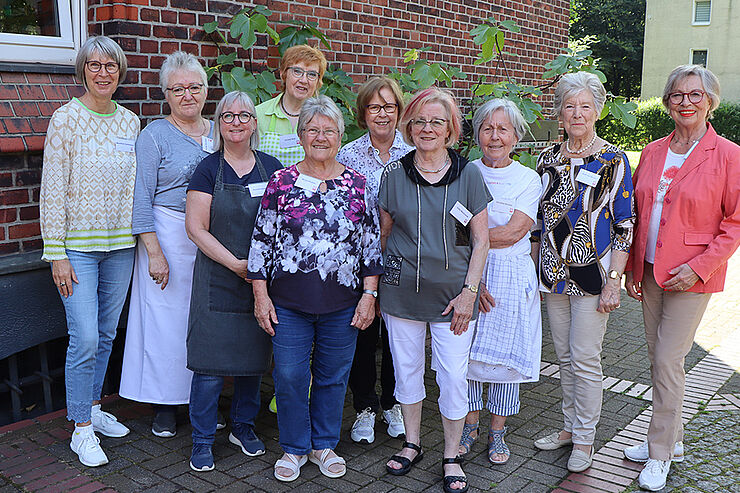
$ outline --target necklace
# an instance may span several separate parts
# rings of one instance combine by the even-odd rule
[[[414,157],[414,166],[420,171],[427,173],[435,174],[440,172],[446,168],[450,163],[449,156],[446,157],[445,161],[441,167],[436,170],[432,170],[424,168],[419,165],[417,161],[416,154]]]
[[[702,134],[702,135],[695,139],[686,141],[679,141],[675,134],[674,133],[673,142],[679,145],[685,146],[692,145],[697,142],[700,141],[706,132],[706,128]]]
[[[284,113],[290,117],[297,117],[301,114],[300,113],[296,114],[291,114],[293,113],[288,112],[284,105],[283,101],[283,97],[281,97],[280,100],[280,106]]]
[[[569,143],[569,138],[566,142],[566,148],[569,153],[574,154],[580,154],[582,153],[591,147],[594,143],[597,137],[596,133],[594,133],[594,135],[590,142],[585,146],[580,149],[575,150],[571,149]]]
[[[204,131],[199,134],[193,134],[189,133],[182,128],[177,122],[175,118],[171,116],[171,119],[179,130],[183,133],[193,138],[201,137],[206,134],[207,134],[208,130],[206,126],[203,118],[201,118],[201,123],[203,124],[204,130]]]

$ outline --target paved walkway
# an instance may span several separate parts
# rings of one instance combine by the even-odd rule
[[[218,433],[215,447],[216,471],[197,474],[189,470],[190,431],[184,406],[180,411],[178,436],[163,440],[150,434],[151,410],[146,406],[110,396],[104,408],[112,410],[133,432],[122,439],[100,438],[111,463],[98,469],[81,466],[68,445],[71,428],[62,411],[0,428],[0,493],[23,491],[59,492],[206,491],[270,491],[412,492],[441,490],[442,436],[434,374],[428,371],[422,435],[426,456],[410,474],[399,478],[386,475],[384,461],[400,447],[400,440],[388,437],[379,422],[373,445],[355,445],[348,434],[355,415],[348,398],[345,403],[343,434],[337,452],[347,459],[348,473],[343,478],[332,480],[323,477],[312,463],[305,466],[299,480],[285,485],[272,478],[272,466],[280,454],[276,417],[267,411],[267,401],[272,394],[272,380],[267,376],[263,384],[263,408],[258,420],[258,431],[267,445],[266,455],[248,459],[227,441],[228,429]],[[621,308],[611,316],[604,344],[603,361],[605,375],[603,412],[596,439],[597,459],[589,472],[571,475],[565,468],[569,450],[539,451],[532,446],[532,439],[560,428],[562,421],[559,409],[560,389],[554,351],[547,328],[544,332],[542,373],[539,383],[522,386],[522,412],[509,419],[507,440],[513,456],[507,465],[492,467],[487,460],[485,437],[475,444],[464,465],[473,491],[536,492],[635,491],[640,465],[622,460],[621,449],[643,439],[651,411],[650,378],[639,303],[625,297]],[[688,375],[684,415],[686,426],[686,461],[673,467],[666,491],[698,492],[721,491],[740,492],[740,314],[740,254],[733,258],[725,292],[713,297],[686,363]],[[228,396],[222,401],[222,409],[228,410]],[[485,411],[480,422],[489,420]]]

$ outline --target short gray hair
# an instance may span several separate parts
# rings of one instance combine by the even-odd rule
[[[662,101],[666,109],[670,109],[669,102],[669,97],[676,83],[688,76],[695,75],[700,78],[705,92],[710,99],[710,107],[706,118],[711,118],[714,112],[720,104],[720,84],[718,78],[708,69],[700,65],[687,64],[676,67],[669,75],[662,96]]]
[[[505,114],[514,128],[517,137],[517,141],[521,140],[529,129],[529,127],[521,112],[514,102],[504,99],[495,98],[488,101],[475,111],[472,122],[474,135],[474,139],[477,145],[480,146],[479,133],[481,127],[497,110],[502,110]]]
[[[119,68],[118,77],[118,82],[119,86],[124,80],[127,72],[127,60],[125,54],[119,45],[115,41],[108,37],[100,35],[88,38],[81,47],[77,55],[75,66],[76,77],[81,80],[86,90],[87,84],[85,76],[85,65],[92,54],[96,53],[109,57],[118,64]]]
[[[554,94],[554,112],[557,117],[561,117],[562,106],[565,100],[585,90],[589,91],[593,98],[596,107],[597,117],[601,114],[606,100],[606,90],[596,75],[589,72],[581,71],[579,72],[565,74],[560,80]]]
[[[256,120],[256,111],[255,106],[251,98],[246,92],[238,91],[232,91],[223,96],[217,105],[214,116],[214,128],[213,132],[214,138],[214,149],[222,150],[224,145],[220,134],[221,120],[221,116],[224,112],[224,108],[230,106],[236,102],[240,103],[246,107],[248,112],[252,114]],[[259,130],[255,124],[255,128],[250,139],[249,145],[252,150],[256,150],[259,146]]]
[[[306,99],[302,106],[297,125],[297,130],[298,134],[302,133],[308,123],[317,115],[324,116],[334,121],[337,126],[340,136],[343,135],[345,129],[344,118],[341,111],[337,106],[332,99],[324,95],[320,95]]]
[[[177,51],[167,56],[160,69],[159,79],[161,88],[164,94],[169,84],[169,79],[174,72],[179,71],[183,71],[195,73],[199,75],[205,88],[208,88],[208,78],[206,73],[198,59],[193,55],[183,51]]]

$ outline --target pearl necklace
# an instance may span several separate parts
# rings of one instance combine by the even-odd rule
[[[440,168],[436,170],[432,170],[428,169],[422,167],[418,164],[416,156],[414,156],[414,166],[420,171],[427,173],[435,174],[440,172],[446,168],[450,163],[449,156],[447,156],[444,163]]]
[[[597,137],[596,133],[594,133],[594,135],[590,142],[585,146],[580,149],[575,150],[571,149],[569,143],[569,138],[566,142],[566,148],[569,153],[574,154],[580,154],[582,153],[591,147],[594,143]]]

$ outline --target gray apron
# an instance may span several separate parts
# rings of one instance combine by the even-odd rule
[[[270,336],[260,328],[254,316],[254,299],[251,285],[224,266],[214,261],[198,250],[195,262],[187,340],[187,367],[194,372],[210,375],[225,376],[238,376],[261,375],[269,368],[272,351],[272,342]],[[209,232],[238,259],[248,259],[251,237],[261,198],[252,197],[246,186],[223,183],[224,156],[220,151],[220,162],[211,203]],[[263,182],[268,180],[267,173],[255,151],[256,166]]]

